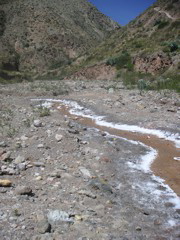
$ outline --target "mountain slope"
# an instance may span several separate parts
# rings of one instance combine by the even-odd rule
[[[179,67],[179,48],[180,40],[179,36],[180,16],[179,8],[180,4],[180,0],[159,0],[154,4],[138,17],[123,28],[115,30],[115,32],[107,39],[98,46],[92,51],[87,53],[81,61],[77,59],[77,65],[74,64],[68,71],[77,72],[79,76],[82,68],[88,68],[88,66],[99,65],[104,64],[115,67],[119,76],[123,72],[134,72],[132,71],[155,75],[166,72],[175,73]],[[84,78],[88,78],[88,76],[84,76]]]
[[[30,72],[39,73],[62,66],[71,62],[71,60],[77,57],[85,51],[101,42],[108,34],[112,30],[118,26],[117,24],[104,15],[99,12],[95,7],[85,0],[40,0],[10,0],[6,1],[2,0],[0,2],[0,63],[1,69],[26,71]]]

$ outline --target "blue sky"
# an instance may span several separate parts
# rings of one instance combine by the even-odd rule
[[[88,0],[92,3],[103,13],[108,16],[122,25],[124,25],[126,24],[137,16],[150,6],[155,2],[157,1],[153,0]]]

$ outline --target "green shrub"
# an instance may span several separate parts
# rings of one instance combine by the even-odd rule
[[[173,28],[178,29],[179,29],[180,25],[180,21],[178,20],[174,21],[171,23],[171,29],[175,29]]]
[[[160,44],[162,45],[161,46],[165,47],[163,49],[164,52],[173,52],[178,50],[179,48],[178,42],[164,42]]]
[[[168,21],[163,21],[158,25],[158,29],[161,29],[167,26],[169,23]]]
[[[133,68],[132,60],[130,54],[127,52],[125,51],[121,53],[121,55],[109,58],[106,63],[108,65],[115,66],[117,70],[124,68],[127,68],[128,70],[132,70]]]
[[[169,74],[163,77],[158,77],[151,83],[150,88],[150,89],[155,90],[167,89],[172,90],[176,90],[174,91],[180,92],[180,76],[178,75],[173,75]]]
[[[168,48],[169,47],[171,52],[173,52],[177,50],[178,50],[179,47],[177,43],[176,42],[172,42],[168,44]]]
[[[38,108],[39,116],[41,117],[50,116],[50,109],[49,108],[43,107],[42,106]]]
[[[157,20],[154,25],[155,27],[156,25],[158,29],[161,29],[168,25],[170,23],[167,21]]]
[[[157,90],[157,91],[165,89],[174,90],[178,92],[180,92],[180,75],[170,74],[169,74],[165,76],[152,76],[152,75],[148,73],[128,72],[123,72],[119,71],[117,74],[117,78],[122,79],[124,85],[129,89],[131,89],[137,87],[140,91],[140,93],[145,90]]]
[[[135,48],[139,48],[143,47],[143,44],[139,41],[137,41],[133,43],[133,45]]]

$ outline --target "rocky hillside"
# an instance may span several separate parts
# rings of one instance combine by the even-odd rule
[[[168,73],[174,74],[179,67],[179,45],[180,47],[179,35],[180,15],[178,10],[180,4],[180,0],[159,0],[134,20],[124,27],[116,30],[112,35],[92,51],[87,53],[85,57],[81,59],[81,61],[78,60],[76,66],[71,67],[69,71],[74,71],[78,72],[78,75],[81,75],[81,69],[90,66],[100,66],[100,63],[104,64],[105,63],[110,66],[116,67],[118,77],[121,77],[125,72],[131,75],[132,71],[134,76],[134,71],[146,74],[156,75],[164,73]],[[82,78],[89,78],[86,73]],[[113,67],[112,72],[115,71]],[[114,74],[108,74],[112,76]]]
[[[22,0],[0,0],[0,67],[5,70],[22,71],[37,73],[41,73],[48,70],[52,70],[69,63],[81,54],[102,41],[108,34],[112,30],[118,26],[118,25],[101,13],[91,4],[85,0],[43,0],[39,1],[35,0],[30,0],[26,1]]]

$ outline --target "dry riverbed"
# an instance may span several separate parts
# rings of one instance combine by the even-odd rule
[[[146,143],[138,136],[129,136],[124,131],[122,136],[115,130],[110,131],[106,128],[99,128],[95,123],[75,113],[81,114],[88,108],[95,116],[105,116],[105,120],[112,123],[133,125],[149,129],[156,129],[169,133],[178,141],[179,126],[180,120],[178,115],[180,104],[177,93],[167,91],[159,92],[146,92],[141,96],[138,90],[125,90],[120,83],[100,81],[96,82],[68,81],[64,82],[39,82],[0,86],[0,128],[1,132],[0,141],[0,239],[62,240],[135,240],[160,240],[179,239],[180,207],[178,195],[180,187],[179,182],[179,159],[178,152],[173,142],[167,142],[174,147],[177,151],[167,167],[167,172],[160,166],[164,163],[156,160],[151,167],[154,172],[144,170],[141,166],[143,156],[147,156],[149,149],[138,141],[154,148],[154,139],[150,142],[152,135],[147,135]],[[48,105],[46,99],[50,99],[74,101],[84,108],[73,114],[69,114],[71,107],[59,102]],[[162,177],[167,181],[163,183],[161,178],[156,176]],[[46,108],[42,107],[46,101]],[[31,99],[44,99],[35,101]],[[168,187],[167,182],[172,189]]]

